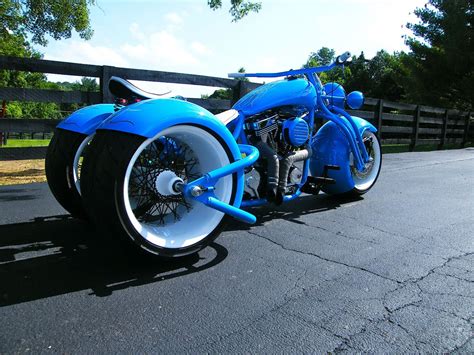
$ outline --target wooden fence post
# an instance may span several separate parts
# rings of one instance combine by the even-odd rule
[[[441,141],[439,145],[438,144],[438,149],[442,149],[444,147],[446,140],[447,127],[448,125],[449,113],[448,109],[446,109],[445,114],[443,118],[443,124],[441,136]]]
[[[241,95],[242,83],[243,83],[242,81],[238,81],[234,87],[232,88],[232,92],[231,107],[240,99]]]
[[[410,151],[414,151],[418,141],[419,123],[420,118],[421,114],[421,107],[418,105],[416,108],[414,116],[413,132],[412,137],[412,142],[410,146]]]
[[[103,66],[102,69],[102,73],[100,79],[100,90],[102,99],[102,103],[113,103],[113,97],[110,92],[108,88],[108,86],[109,80],[112,75],[112,68],[114,67],[108,66]]]
[[[0,146],[6,145],[7,143],[7,134],[3,132],[0,132]],[[6,111],[6,100],[3,100],[1,109],[0,110],[0,119],[5,117]]]
[[[238,80],[238,82],[232,89],[232,93],[233,93],[231,102],[231,106],[233,106],[237,101],[251,90],[249,86],[246,81]]]
[[[469,111],[467,115],[465,124],[464,129],[463,140],[461,146],[461,147],[465,147],[465,146],[469,140],[469,136],[470,124],[471,111]]]
[[[383,114],[383,106],[384,104],[382,99],[379,99],[377,105],[375,106],[375,110],[374,114],[375,114],[376,125],[378,137],[381,141],[382,139],[382,134]]]

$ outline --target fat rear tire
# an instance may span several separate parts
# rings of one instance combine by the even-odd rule
[[[210,244],[220,233],[228,218],[225,214],[222,219],[214,229],[204,238],[189,246],[177,247],[170,247],[158,245],[145,238],[137,229],[129,212],[127,214],[127,200],[124,196],[124,185],[126,181],[132,159],[136,158],[137,153],[148,140],[143,137],[121,132],[104,130],[97,132],[89,148],[89,154],[84,158],[81,186],[83,201],[90,219],[95,223],[101,234],[113,243],[118,243],[132,251],[166,258],[183,256],[197,252]],[[230,162],[234,161],[227,147],[220,139],[203,127],[197,127],[217,139],[224,149]],[[232,176],[232,182],[230,203],[234,204],[236,177]]]
[[[85,219],[87,215],[83,206],[81,196],[76,187],[74,176],[74,162],[77,151],[81,145],[88,136],[80,133],[60,129],[56,129],[53,137],[48,147],[45,160],[45,166],[47,181],[50,189],[56,199],[61,205],[65,209],[73,216],[81,219]]]

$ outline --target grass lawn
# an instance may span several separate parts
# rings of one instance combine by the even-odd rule
[[[7,148],[22,147],[37,147],[48,146],[50,141],[50,139],[8,139],[7,142],[7,146],[1,146]]]

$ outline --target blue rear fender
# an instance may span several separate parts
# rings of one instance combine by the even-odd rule
[[[95,132],[96,129],[108,118],[114,113],[114,104],[98,104],[96,105],[88,106],[78,110],[73,113],[59,124],[57,128],[84,134],[89,135]]]
[[[160,99],[148,100],[129,106],[124,110],[120,110],[114,114],[97,129],[123,132],[137,135],[147,138],[152,138],[156,136],[165,129],[172,126],[182,124],[189,124],[204,127],[216,135],[227,147],[234,160],[239,160],[242,156],[239,148],[231,133],[224,124],[217,119],[212,113],[201,107],[192,103],[175,99]],[[235,194],[234,206],[239,207],[242,199],[244,184],[244,175],[243,170],[236,172],[237,177],[236,196]]]
[[[349,143],[339,127],[333,122],[329,121],[322,126],[313,139],[312,145],[313,153],[310,164],[311,175],[316,176],[322,176],[323,174],[325,165],[336,165],[340,167],[340,170],[328,170],[328,177],[335,179],[336,183],[333,185],[327,185],[323,186],[322,190],[327,193],[334,194],[339,194],[347,192],[353,189],[355,185],[352,177],[350,165],[350,155],[351,151]],[[376,133],[377,129],[369,122],[361,118],[352,116],[353,120],[361,135],[367,130]]]

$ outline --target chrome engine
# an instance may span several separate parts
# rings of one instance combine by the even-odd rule
[[[245,123],[244,130],[248,140],[260,151],[260,157],[256,164],[246,173],[246,184],[245,191],[249,199],[266,198],[270,201],[278,204],[282,203],[285,195],[296,191],[297,185],[301,182],[303,161],[311,157],[311,148],[307,145],[310,135],[310,128],[307,122],[308,112],[286,107],[285,108],[273,109],[251,117]]]

